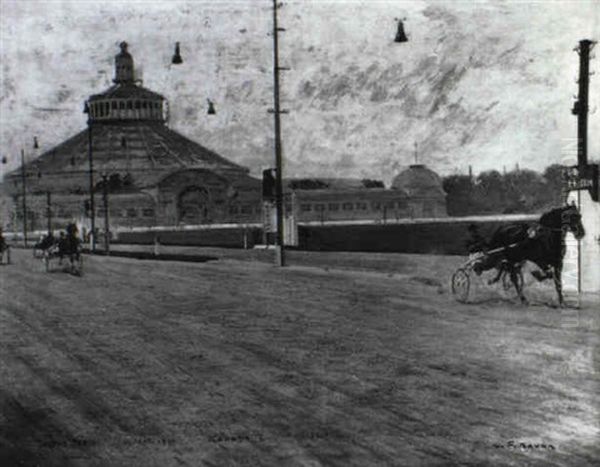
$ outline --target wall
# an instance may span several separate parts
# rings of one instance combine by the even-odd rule
[[[399,252],[406,253],[441,254],[452,254],[463,255],[467,254],[465,242],[469,238],[467,227],[471,224],[477,224],[483,237],[489,237],[495,229],[502,225],[516,222],[512,220],[473,220],[465,221],[457,219],[450,222],[403,223],[399,224],[376,225],[299,226],[299,248],[308,250],[329,251]]]
[[[582,215],[582,222],[586,232],[580,243],[581,259],[581,268],[579,276],[581,281],[581,292],[587,292],[600,293],[600,202],[594,202],[588,191],[581,191],[569,193],[568,202],[579,202]],[[563,272],[563,283],[566,290],[577,290],[577,265],[578,247],[577,242],[570,233],[566,239],[566,251]]]

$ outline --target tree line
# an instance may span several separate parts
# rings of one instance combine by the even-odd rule
[[[447,194],[447,209],[449,215],[454,216],[493,214],[528,213],[537,213],[559,205],[562,201],[562,187],[563,167],[557,163],[549,166],[541,173],[526,169],[517,169],[504,173],[494,170],[482,172],[475,177],[467,175],[451,175],[443,178],[443,187]]]

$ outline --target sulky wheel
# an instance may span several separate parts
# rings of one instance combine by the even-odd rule
[[[452,275],[452,281],[451,285],[453,294],[457,301],[464,303],[468,301],[469,292],[470,288],[470,278],[468,272],[464,268],[460,268]]]

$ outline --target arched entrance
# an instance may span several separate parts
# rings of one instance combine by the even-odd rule
[[[177,202],[178,216],[178,222],[188,224],[192,224],[201,223],[209,221],[210,203],[210,195],[207,189],[199,186],[191,186],[186,188],[179,194]]]

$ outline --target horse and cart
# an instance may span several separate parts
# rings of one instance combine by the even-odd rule
[[[4,238],[2,229],[0,227],[0,264],[10,264],[11,260],[10,251],[10,247]]]
[[[77,226],[74,224],[68,224],[66,228],[65,232],[61,232],[58,238],[54,237],[51,232],[39,241],[41,242],[36,243],[33,249],[33,256],[42,260],[44,264],[45,272],[51,271],[51,265],[54,260],[58,260],[58,265],[62,266],[64,260],[68,260],[69,272],[80,276],[83,272],[83,258],[81,244],[80,240],[77,235]]]
[[[561,279],[566,233],[571,232],[578,241],[586,234],[581,221],[581,214],[575,205],[569,205],[544,213],[534,225],[514,224],[499,227],[488,242],[479,235],[474,228],[470,228],[473,239],[470,258],[453,273],[451,280],[451,290],[457,300],[465,303],[469,301],[473,274],[480,276],[485,271],[496,270],[496,275],[486,283],[490,285],[501,281],[504,289],[509,290],[513,285],[522,303],[528,303],[523,293],[524,281],[522,269],[527,260],[540,268],[531,274],[539,281],[553,279],[560,307],[564,305]]]

